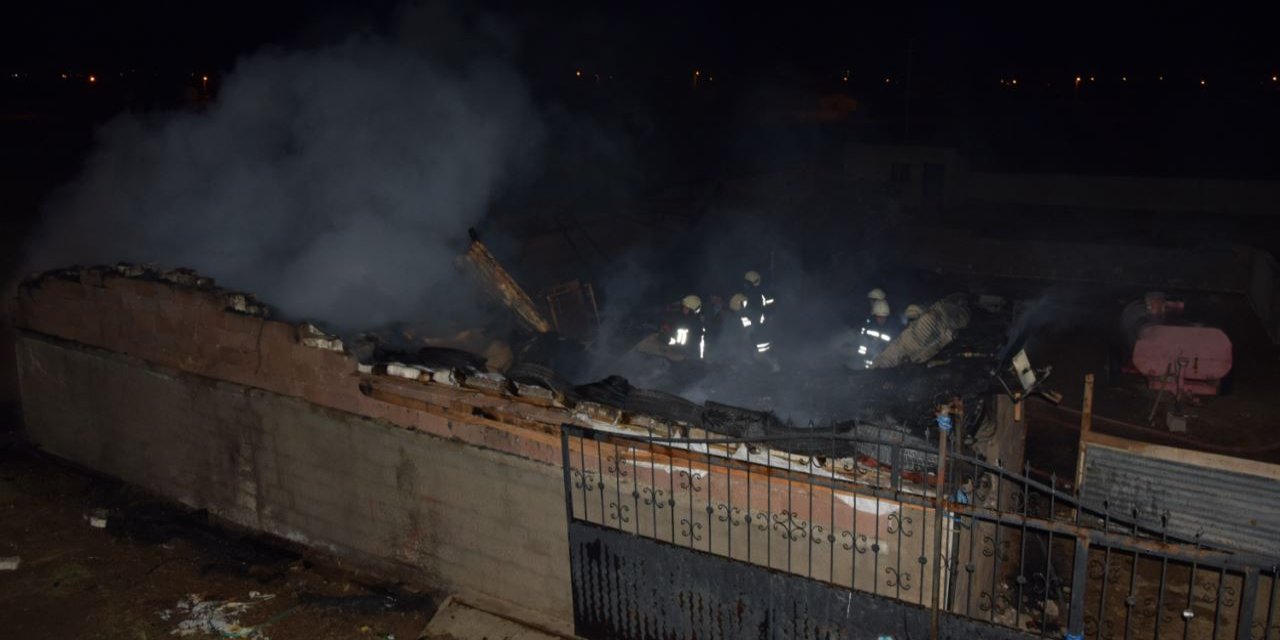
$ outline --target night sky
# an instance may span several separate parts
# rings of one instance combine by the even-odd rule
[[[856,74],[905,73],[908,48],[920,72],[946,74],[958,81],[1017,76],[1035,80],[1069,79],[1076,74],[1188,77],[1237,82],[1280,74],[1280,47],[1275,9],[1243,9],[1214,4],[1203,6],[1092,7],[1075,3],[1024,3],[1006,10],[952,2],[933,9],[906,3],[780,3],[776,6],[663,2],[635,3],[531,3],[490,1],[481,9],[474,3],[455,3],[452,14],[486,15],[505,25],[529,66],[548,71],[577,66],[629,78],[685,73],[693,67],[713,70],[726,80],[775,71],[817,76],[851,70]],[[360,29],[385,27],[398,3],[382,0],[360,3],[286,1],[280,2],[173,3],[152,1],[128,3],[47,2],[10,5],[0,26],[0,55],[15,70],[74,67],[226,67],[237,56],[268,43],[299,43]]]
[[[1010,7],[829,2],[762,5],[724,3],[460,2],[431,4],[442,19],[405,24],[406,2],[234,2],[211,3],[136,2],[119,5],[64,1],[16,5],[0,23],[0,58],[5,66],[0,99],[70,74],[71,79],[99,75],[99,95],[132,82],[128,95],[98,108],[102,113],[175,104],[173,85],[185,83],[188,96],[207,73],[213,89],[240,57],[266,47],[303,48],[332,43],[356,33],[407,33],[428,48],[459,33],[488,35],[453,49],[456,56],[495,52],[521,73],[540,105],[615,122],[619,131],[638,123],[697,131],[670,134],[675,142],[703,140],[709,158],[739,139],[758,136],[740,128],[753,112],[816,103],[820,96],[842,93],[858,101],[858,140],[957,147],[978,165],[995,169],[1211,177],[1280,178],[1280,164],[1270,158],[1280,135],[1280,42],[1276,8],[1172,5],[1137,6],[1025,3]],[[691,112],[690,90],[697,71],[703,92]],[[643,139],[648,130],[625,133]],[[157,91],[164,100],[142,98]]]

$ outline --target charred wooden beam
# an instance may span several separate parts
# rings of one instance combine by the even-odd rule
[[[523,324],[538,334],[551,332],[551,325],[537,308],[532,300],[472,231],[472,243],[467,253],[462,256],[462,261],[468,265],[485,290],[499,302],[513,311]]]

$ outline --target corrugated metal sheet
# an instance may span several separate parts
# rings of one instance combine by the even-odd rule
[[[1169,512],[1169,536],[1191,540],[1201,531],[1204,545],[1280,556],[1280,482],[1262,477],[1214,468],[1158,459],[1090,443],[1086,455],[1082,494],[1083,504],[1101,510],[1105,506],[1115,515],[1126,519],[1136,517],[1139,524],[1160,531],[1162,513]]]

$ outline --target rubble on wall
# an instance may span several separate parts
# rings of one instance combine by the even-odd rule
[[[832,448],[830,439],[814,439],[829,434],[882,440],[883,432],[869,433],[859,418],[819,429],[788,424],[767,411],[754,411],[712,402],[701,404],[661,391],[633,387],[627,380],[616,376],[585,385],[572,386],[557,377],[553,369],[519,362],[504,373],[491,370],[486,357],[460,349],[428,345],[399,359],[380,359],[388,355],[359,342],[354,347],[310,321],[292,325],[296,343],[309,348],[338,353],[350,358],[353,373],[365,380],[398,380],[403,384],[452,389],[448,393],[470,393],[479,397],[501,398],[552,412],[535,420],[554,429],[564,422],[632,435],[699,440],[698,450],[730,457],[741,448],[736,439],[765,438],[780,455],[775,463],[808,467],[818,458],[844,458],[846,469],[858,469],[862,458],[879,454],[879,445]],[[225,312],[267,319],[270,309],[247,293],[222,289],[213,280],[188,269],[161,270],[153,265],[122,264],[111,267],[77,267],[46,272],[27,279],[22,286],[37,288],[50,278],[74,281],[89,286],[101,286],[106,277],[147,280],[212,296]],[[375,399],[406,393],[406,388],[359,384],[366,396],[376,393]],[[527,419],[520,415],[504,416],[503,412],[473,406],[469,414],[499,421]],[[907,373],[900,371],[866,372],[871,375],[898,377]],[[921,444],[903,432],[896,435],[902,443]],[[446,411],[459,411],[457,405],[444,407]]]
[[[323,331],[310,322],[303,322],[298,325],[300,342],[306,346],[340,352],[344,352],[343,341],[335,335],[328,334]]]

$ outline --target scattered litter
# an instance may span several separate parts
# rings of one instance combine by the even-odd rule
[[[11,571],[15,570],[20,566],[21,558],[17,556],[13,556],[11,557],[0,557],[0,571]]]
[[[200,594],[192,594],[178,601],[174,608],[160,611],[156,613],[162,621],[178,620],[178,625],[169,633],[179,636],[189,636],[199,634],[209,634],[225,638],[250,638],[254,640],[270,640],[263,632],[264,628],[282,616],[278,616],[266,623],[254,626],[246,626],[239,624],[239,618],[256,604],[272,599],[274,595],[251,591],[246,602],[234,601],[205,600]]]
[[[107,527],[107,518],[108,512],[104,509],[95,509],[86,516],[91,527],[102,529]]]

